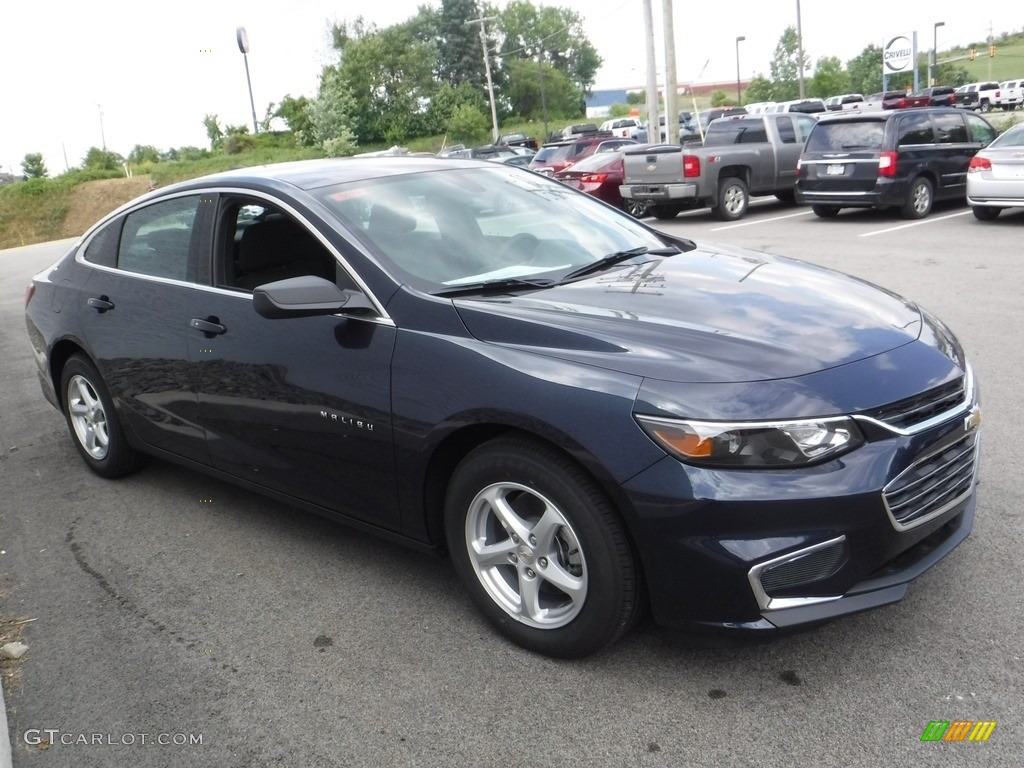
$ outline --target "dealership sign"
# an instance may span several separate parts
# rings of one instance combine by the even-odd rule
[[[914,46],[909,35],[901,35],[890,38],[883,48],[883,73],[887,75],[912,70],[915,58]]]

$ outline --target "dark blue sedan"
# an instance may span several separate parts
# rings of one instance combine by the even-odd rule
[[[28,288],[27,322],[44,396],[65,414],[72,440],[88,467],[105,478],[138,470],[145,454],[180,463],[419,548],[449,553],[473,601],[504,636],[552,657],[578,657],[597,651],[625,633],[645,609],[661,624],[763,633],[818,622],[898,601],[913,580],[967,538],[973,523],[979,440],[978,385],[956,338],[941,322],[913,303],[861,281],[785,258],[670,237],[554,180],[495,163],[414,158],[376,158],[282,164],[209,176],[148,194],[106,217]]]

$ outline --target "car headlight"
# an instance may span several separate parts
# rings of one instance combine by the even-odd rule
[[[864,437],[851,418],[841,417],[786,421],[756,422],[718,422],[654,417],[636,414],[635,418],[646,433],[670,454],[686,462],[699,465],[727,467],[789,467],[806,465],[833,458],[862,444]]]

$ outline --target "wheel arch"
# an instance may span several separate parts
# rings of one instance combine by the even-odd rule
[[[591,478],[605,495],[619,516],[638,567],[642,572],[644,564],[636,540],[634,520],[629,501],[619,485],[594,456],[575,440],[550,426],[533,424],[527,425],[496,421],[468,425],[455,430],[444,436],[430,453],[422,483],[421,510],[431,544],[441,551],[445,551],[444,504],[449,482],[458,464],[476,448],[498,437],[507,436],[521,437],[536,441],[566,456]]]
[[[50,351],[49,358],[49,373],[51,382],[58,401],[58,408],[64,409],[64,394],[61,387],[61,379],[64,367],[71,356],[81,353],[95,366],[95,362],[80,343],[70,338],[60,340],[54,344]]]

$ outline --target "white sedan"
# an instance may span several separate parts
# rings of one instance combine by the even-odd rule
[[[977,219],[985,221],[996,219],[1004,207],[1024,206],[1024,124],[1017,124],[1003,133],[973,157],[969,164],[966,187],[967,201]]]

